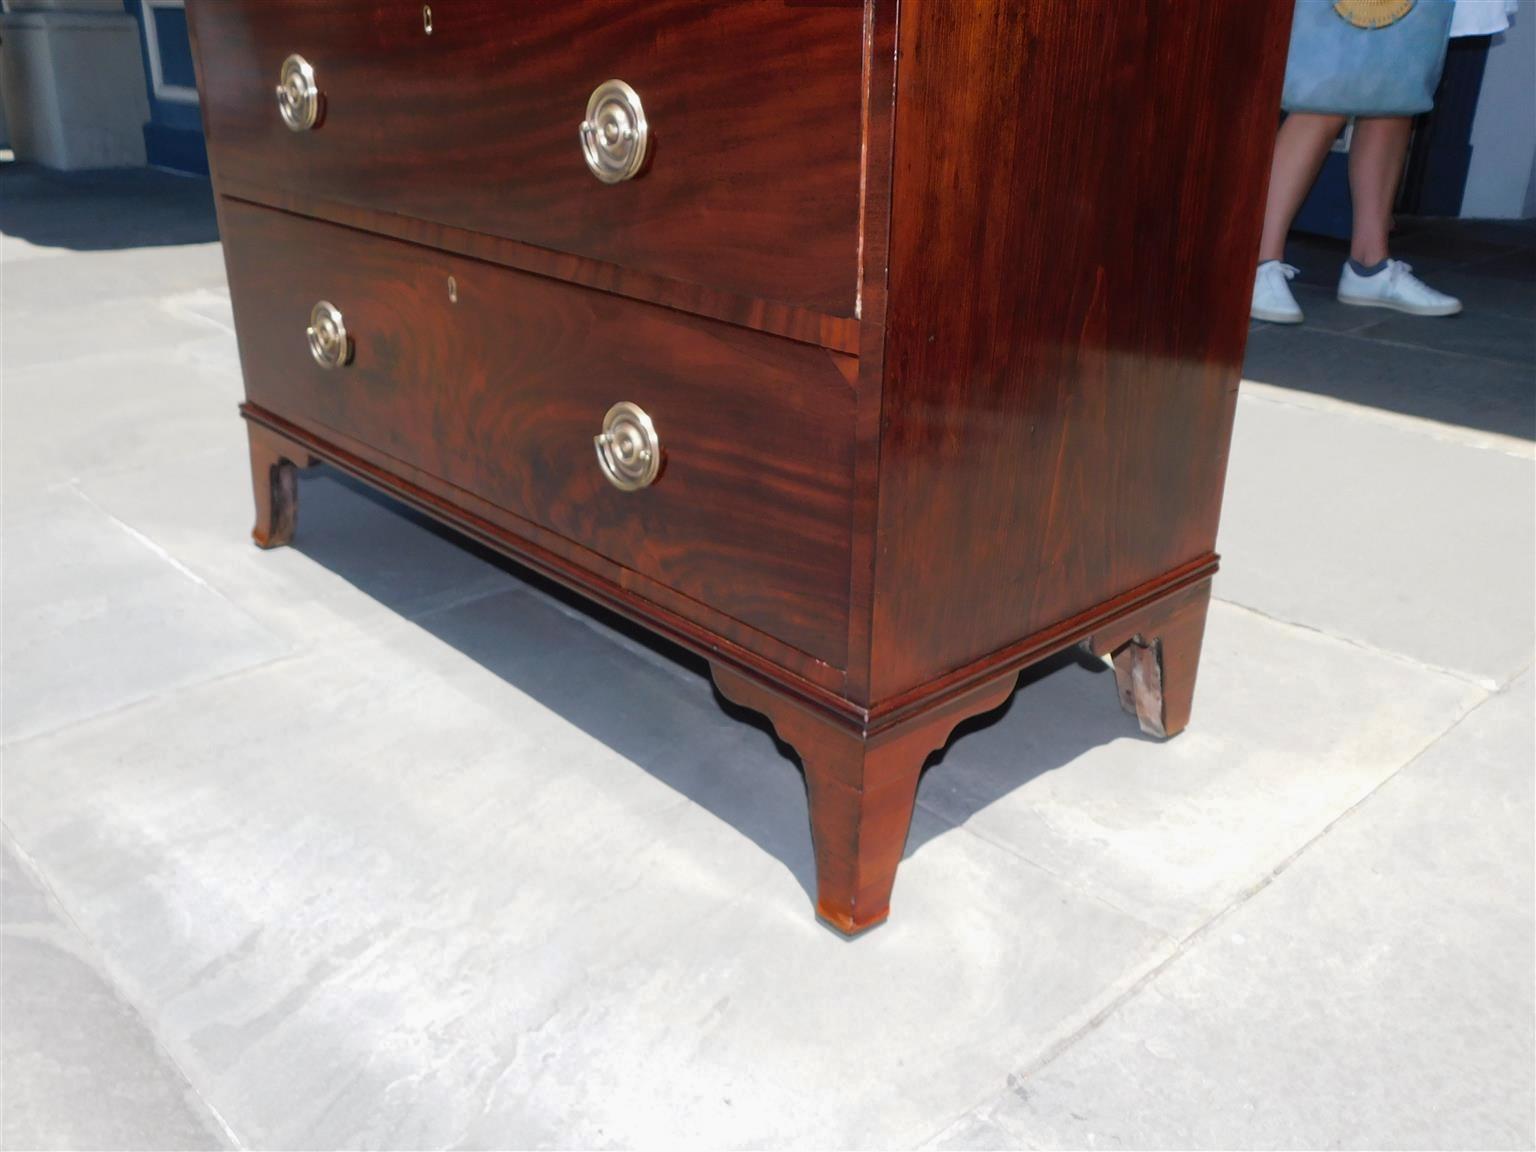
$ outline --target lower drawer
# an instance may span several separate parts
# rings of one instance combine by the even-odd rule
[[[222,207],[223,239],[249,400],[322,436],[331,429],[467,491],[834,667],[846,666],[854,467],[853,360],[825,350],[429,249],[229,200]],[[659,442],[659,472],[647,487],[624,491],[610,482],[594,442],[612,408],[624,401],[646,412]],[[328,369],[317,363],[307,330],[321,300],[339,312],[346,334],[346,364]],[[622,426],[609,456],[626,450]]]

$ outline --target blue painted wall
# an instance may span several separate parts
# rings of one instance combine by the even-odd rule
[[[125,9],[137,19],[152,117],[144,129],[147,157],[151,165],[207,175],[208,165],[199,107],[195,95],[195,77],[184,0],[124,0]]]

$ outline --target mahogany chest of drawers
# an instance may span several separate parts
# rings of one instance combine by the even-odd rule
[[[286,544],[295,528],[297,466],[325,460],[707,657],[723,695],[766,715],[803,760],[824,920],[850,934],[885,918],[922,767],[960,720],[1003,703],[1022,668],[1073,644],[1113,658],[1122,701],[1150,734],[1172,735],[1186,724],[1195,680],[1289,20],[1288,5],[1131,0],[432,0],[192,0],[189,10],[245,383],[259,545]]]

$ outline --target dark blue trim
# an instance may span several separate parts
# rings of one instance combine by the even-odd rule
[[[1330,152],[1325,159],[1318,176],[1297,214],[1293,223],[1294,230],[1346,240],[1350,238],[1352,230],[1352,206],[1348,182],[1348,155],[1343,153]]]
[[[1452,39],[1435,101],[1435,109],[1417,125],[1399,206],[1405,214],[1452,217],[1459,216],[1472,156],[1471,136],[1492,36],[1477,36]]]
[[[154,17],[160,50],[162,78],[166,83],[187,87],[195,87],[196,83],[186,12],[184,8],[157,8],[149,10]]]
[[[149,61],[147,17],[155,19],[163,83],[191,87],[195,82],[190,42],[184,10],[147,8],[142,0],[123,0],[124,8],[137,22],[151,119],[143,129],[148,163],[153,166],[206,175],[209,171],[199,105],[160,99],[155,96],[152,69]]]
[[[206,144],[201,131],[170,128],[150,122],[143,127],[148,163],[153,166],[206,176],[209,172]]]

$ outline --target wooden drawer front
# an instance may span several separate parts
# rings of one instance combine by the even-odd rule
[[[484,263],[236,202],[225,202],[221,219],[247,391],[252,402],[321,434],[334,429],[561,535],[836,667],[844,667],[848,616],[853,459],[852,360],[821,349]],[[661,476],[642,491],[622,492],[605,479],[593,445],[606,413],[619,400],[637,403],[652,417],[665,454]],[[351,363],[328,371],[314,362],[306,335],[312,306],[323,298],[340,310],[352,347]]]
[[[527,3],[498,0],[439,0],[433,7],[433,33],[425,35],[421,0],[203,0],[194,10],[207,138],[215,174],[232,191],[258,198],[261,190],[310,195],[518,240],[708,287],[848,316],[853,314],[856,286],[862,65],[860,3],[780,0],[591,0]],[[651,135],[648,168],[632,180],[604,185],[586,168],[579,131],[593,88],[614,77],[631,84],[641,99]],[[314,129],[294,132],[283,124],[274,94],[283,61],[296,52],[312,64],[324,111]]]

